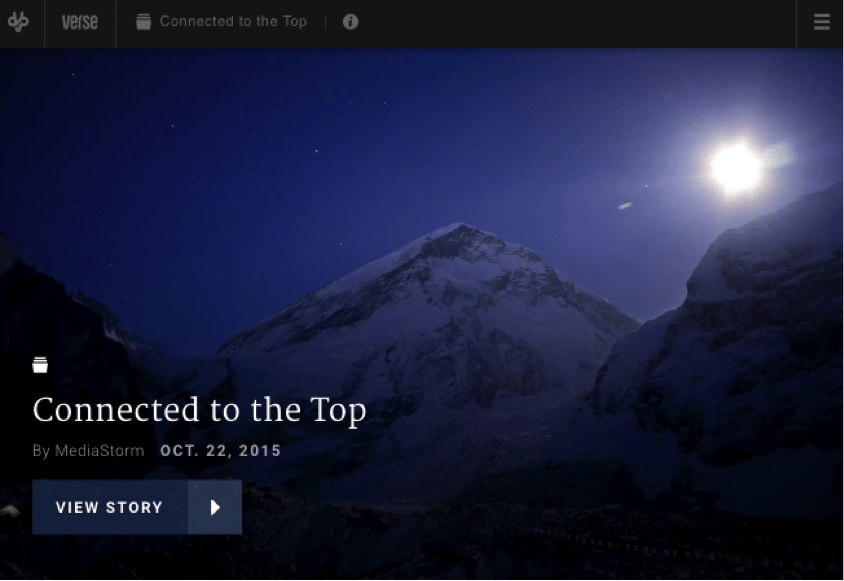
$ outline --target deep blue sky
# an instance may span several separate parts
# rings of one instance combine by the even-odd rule
[[[428,232],[454,222],[465,222],[536,250],[544,260],[644,321],[680,304],[685,295],[685,283],[704,251],[720,232],[842,179],[842,51],[422,51],[4,51],[0,58],[0,151],[2,206],[0,226],[15,242],[25,260],[66,285],[106,303],[151,345],[170,354],[212,353],[225,338],[266,318],[296,298]],[[766,173],[766,185],[755,195],[726,203],[719,190],[699,177],[719,144],[744,137],[759,151],[778,143],[789,152],[789,164]]]

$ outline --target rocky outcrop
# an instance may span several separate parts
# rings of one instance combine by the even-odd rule
[[[0,238],[5,271],[0,276],[0,396],[8,417],[0,423],[0,439],[3,443],[0,483],[23,482],[40,477],[62,478],[96,475],[101,478],[140,476],[149,471],[156,455],[153,429],[147,422],[42,422],[35,419],[34,404],[39,398],[53,398],[52,407],[61,403],[137,403],[142,402],[140,373],[130,365],[124,346],[105,337],[101,318],[70,298],[61,284],[6,251],[12,247],[6,238]],[[142,447],[146,453],[140,457],[55,457],[54,447],[58,444],[95,446],[103,444],[119,447]],[[34,374],[32,365],[33,357],[47,357],[48,374]],[[34,454],[34,445],[53,449],[51,457],[46,461]]]
[[[144,343],[138,334],[126,327],[109,307],[97,300],[86,296],[82,291],[76,291],[71,294],[71,298],[75,301],[87,307],[102,318],[103,322],[104,331],[107,337],[120,343],[129,350],[146,352],[154,354],[160,354]]]

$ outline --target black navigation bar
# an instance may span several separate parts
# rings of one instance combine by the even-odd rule
[[[350,2],[324,5],[319,2],[288,3],[275,0],[253,0],[188,2],[173,0],[10,0],[4,3],[0,23],[0,47],[59,48],[436,48],[500,47],[579,48],[842,48],[842,5],[840,0],[783,0],[739,2],[724,0],[685,5],[654,3],[521,3],[504,8],[488,4],[433,3],[390,3],[386,5]]]

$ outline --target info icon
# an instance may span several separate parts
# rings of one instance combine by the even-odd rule
[[[142,31],[146,31],[150,30],[151,24],[151,19],[149,14],[145,13],[138,13],[136,20],[136,26],[137,30]]]
[[[46,357],[34,357],[32,364],[33,373],[38,374],[46,374],[48,369],[48,362]]]
[[[359,21],[358,17],[354,14],[348,14],[343,17],[343,24],[346,29],[353,30],[358,27]]]

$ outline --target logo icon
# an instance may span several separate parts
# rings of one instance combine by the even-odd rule
[[[144,30],[146,31],[150,30],[151,24],[151,19],[149,14],[139,13],[136,19],[136,28],[140,31]]]
[[[343,24],[345,28],[349,30],[353,30],[357,27],[359,22],[358,17],[354,14],[348,14],[343,17]]]
[[[814,30],[830,31],[830,19],[829,21],[830,15],[829,13],[814,13]]]
[[[46,357],[34,357],[32,364],[33,373],[38,374],[46,374],[48,369],[48,362]]]
[[[22,28],[27,26],[29,22],[28,18],[25,16],[23,10],[18,18],[16,11],[12,15],[8,20],[8,25],[14,28],[16,32],[21,32]]]

